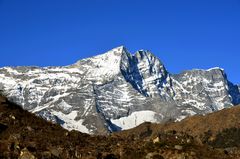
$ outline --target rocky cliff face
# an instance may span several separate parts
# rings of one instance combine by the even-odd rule
[[[25,109],[38,115],[48,120],[59,123],[65,128],[70,130],[75,129],[83,132],[95,134],[103,134],[108,132],[126,129],[134,127],[146,121],[155,122],[163,122],[169,120],[180,120],[188,116],[196,114],[205,114],[238,104],[240,103],[240,99],[239,86],[235,85],[228,81],[227,77],[223,70],[219,68],[215,68],[207,70],[196,70],[186,71],[180,74],[174,75],[168,72],[160,60],[148,51],[141,50],[132,55],[123,47],[119,47],[97,56],[81,60],[72,65],[61,67],[6,67],[0,68],[0,88],[4,94],[12,101],[20,105]]]

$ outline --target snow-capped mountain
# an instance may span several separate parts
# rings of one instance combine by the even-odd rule
[[[196,114],[204,114],[223,109],[240,103],[240,87],[228,81],[227,77],[223,70],[219,68],[214,68],[207,70],[196,70],[186,71],[180,74],[172,74],[168,72],[160,60],[148,51],[140,50],[133,55],[122,46],[113,49],[103,54],[78,61],[72,65],[61,67],[6,67],[0,68],[0,90],[12,101],[20,105],[25,109],[38,115],[46,119],[60,124],[65,128],[70,130],[75,129],[85,133],[98,134],[103,134],[112,131],[128,129],[136,126],[146,121],[155,122],[162,122],[170,120],[180,120],[188,116]]]

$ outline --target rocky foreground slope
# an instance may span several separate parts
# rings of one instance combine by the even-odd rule
[[[91,134],[105,134],[110,132],[132,128],[146,121],[157,123],[165,122],[169,120],[181,120],[188,116],[199,114],[207,114],[224,108],[231,107],[240,103],[240,98],[239,87],[231,83],[222,69],[218,68],[214,68],[207,70],[197,70],[185,71],[179,74],[173,74],[169,73],[163,64],[158,58],[148,51],[140,50],[133,55],[127,51],[124,47],[118,47],[100,55],[81,60],[72,65],[61,67],[6,67],[0,68],[0,90],[9,100],[22,106],[22,108],[38,115],[45,119],[58,123],[68,130],[72,129]]]
[[[50,158],[75,159],[73,158],[92,159],[132,159],[136,158],[141,159],[183,159],[187,158],[192,159],[236,159],[240,158],[240,126],[239,122],[240,116],[240,107],[229,108],[204,116],[200,116],[190,117],[180,122],[163,124],[157,124],[145,123],[133,129],[111,134],[106,136],[93,136],[75,131],[67,131],[57,124],[53,124],[42,119],[34,115],[14,104],[8,101],[4,97],[0,97],[0,159],[10,158],[29,159],[42,158],[46,159]],[[226,122],[222,123],[222,117],[226,117]]]

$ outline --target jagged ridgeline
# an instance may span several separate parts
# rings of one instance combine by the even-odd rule
[[[155,122],[163,122],[171,120],[181,120],[188,116],[199,114],[204,114],[230,107],[240,103],[240,99],[239,86],[232,84],[228,79],[222,68],[214,68],[207,70],[197,70],[185,71],[180,74],[172,74],[167,71],[163,64],[158,58],[148,51],[142,50],[138,51],[134,54],[129,53],[123,46],[113,49],[103,54],[78,61],[72,65],[61,67],[6,67],[0,68],[0,90],[10,100],[22,106],[24,109],[34,113],[43,118],[60,124],[65,128],[69,130],[73,129],[92,134],[104,134],[109,132],[132,128],[146,121]]]

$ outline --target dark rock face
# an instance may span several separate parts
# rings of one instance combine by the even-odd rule
[[[159,94],[159,92],[158,87],[162,86],[162,84],[166,79],[168,77],[168,73],[165,68],[161,61],[152,54],[150,52],[141,50],[142,51],[138,51],[134,56],[128,54],[127,59],[126,61],[126,57],[123,57],[121,63],[121,71],[127,81],[131,83],[134,88],[147,97],[151,96],[151,95],[155,94]],[[153,94],[150,94],[150,92],[153,93]]]
[[[0,68],[0,91],[12,101],[22,106],[24,109],[37,114],[45,119],[61,124],[65,128],[71,130],[73,129],[88,133],[97,134],[104,134],[110,131],[122,130],[134,127],[146,121],[155,122],[162,122],[170,120],[180,120],[188,116],[196,114],[204,114],[223,109],[240,103],[240,99],[239,86],[233,84],[228,80],[226,75],[223,70],[219,68],[215,68],[207,70],[196,70],[186,71],[180,74],[174,75],[168,72],[160,60],[148,51],[141,50],[132,55],[123,47],[119,47],[109,51],[104,54],[81,60],[72,65],[61,67],[6,67]]]
[[[235,106],[236,105],[240,103],[240,87],[237,85],[232,84],[234,83],[228,82],[229,89],[229,93],[231,97],[232,102]]]

